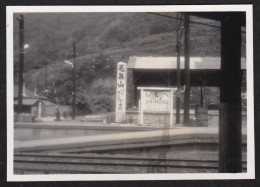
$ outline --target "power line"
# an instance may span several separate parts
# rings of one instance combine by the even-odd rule
[[[216,28],[221,29],[221,26],[214,25],[200,22],[196,21],[189,20],[190,23],[192,23],[206,26]],[[146,12],[149,14],[151,14],[155,15],[169,18],[173,19],[178,20],[178,18],[176,17],[163,14],[150,12]],[[186,19],[180,18],[179,18],[180,20],[184,20]],[[241,30],[242,33],[246,33],[246,32]]]
[[[218,28],[220,29],[221,27],[220,26],[208,24],[200,22],[189,20],[190,23],[198,24],[211,27]],[[160,16],[174,19],[178,20],[179,19],[176,17],[170,16],[168,15],[156,13],[150,12],[147,13],[150,14],[151,14]],[[184,19],[181,17],[182,18],[178,18],[181,20],[186,20]]]

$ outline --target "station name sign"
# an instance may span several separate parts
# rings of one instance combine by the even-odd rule
[[[174,88],[153,87],[138,87],[138,89],[141,93],[141,97],[139,103],[139,121],[142,126],[144,123],[144,111],[155,112],[161,111],[164,112],[169,112],[170,116],[170,125],[174,124],[173,123],[173,101],[174,94],[172,93],[178,89]]]
[[[144,100],[143,104],[144,104],[143,108],[144,110],[155,111],[169,111],[170,109],[170,91],[151,90],[150,90],[144,90]]]

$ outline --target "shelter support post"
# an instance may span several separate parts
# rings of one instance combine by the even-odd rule
[[[171,90],[170,93],[170,100],[171,98],[170,105],[170,119],[169,117],[170,121],[169,125],[172,126],[173,126],[173,105],[174,97],[173,90]]]
[[[201,91],[200,89],[201,93],[200,96],[201,94],[201,106],[206,107],[206,100],[205,95],[206,85],[206,81],[202,80],[201,81],[201,89],[200,87]]]
[[[189,126],[190,116],[190,79],[190,45],[190,34],[189,17],[189,13],[185,13],[185,20],[184,24],[185,28],[185,51],[184,49],[185,61],[185,82],[184,99],[184,118],[183,122],[185,126]]]
[[[144,118],[143,120],[144,116],[144,110],[143,112],[144,108],[143,110],[144,104],[144,100],[142,99],[144,96],[144,92],[142,88],[141,91],[141,95],[140,108],[141,108],[140,111],[140,124],[143,125],[144,123]]]
[[[180,43],[178,38],[176,47],[177,53],[177,75],[176,82],[177,88],[177,92],[180,92],[180,87],[181,83],[180,76]],[[180,95],[181,94],[177,93],[176,100],[176,124],[180,124]]]
[[[241,67],[241,26],[236,16],[236,13],[228,13],[223,16],[221,23],[221,65],[220,100],[219,130],[219,172],[231,173],[235,173],[242,172],[242,146],[241,123],[241,82],[242,78]]]

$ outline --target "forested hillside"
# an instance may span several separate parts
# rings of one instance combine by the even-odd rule
[[[57,90],[58,100],[60,104],[71,104],[72,96],[72,68],[64,63],[64,60],[72,60],[72,40],[76,39],[77,55],[76,73],[77,75],[77,104],[87,112],[104,112],[113,110],[115,89],[115,66],[118,61],[128,62],[129,56],[176,56],[176,20],[146,13],[35,13],[25,14],[25,41],[30,47],[26,49],[25,58],[25,82],[28,88],[38,87],[39,93],[46,89],[52,90],[47,96],[55,103],[53,88],[54,90],[53,81]],[[220,56],[220,29],[196,24],[191,24],[191,56]],[[18,44],[19,40],[18,31],[18,23],[14,18],[14,74],[17,78],[19,55]],[[208,23],[215,25],[221,25],[217,22],[195,17],[191,17],[192,20]],[[47,87],[45,84],[45,68],[47,68]],[[176,13],[167,13],[167,15],[176,16]],[[242,53],[244,56],[244,44]]]

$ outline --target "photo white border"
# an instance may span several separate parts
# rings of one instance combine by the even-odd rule
[[[6,71],[7,81],[7,159],[7,181],[109,181],[114,180],[118,181],[129,180],[200,180],[223,179],[254,179],[255,177],[254,123],[254,113],[253,70],[253,9],[252,5],[156,5],[150,6],[141,5],[137,6],[6,6],[6,27],[7,67]],[[203,173],[153,174],[73,174],[62,174],[36,175],[14,175],[13,172],[14,124],[13,113],[13,13],[48,13],[62,12],[66,13],[73,12],[77,13],[84,12],[234,12],[236,11],[246,11],[246,36],[247,80],[247,160],[247,173],[240,173],[236,174],[230,173]]]

